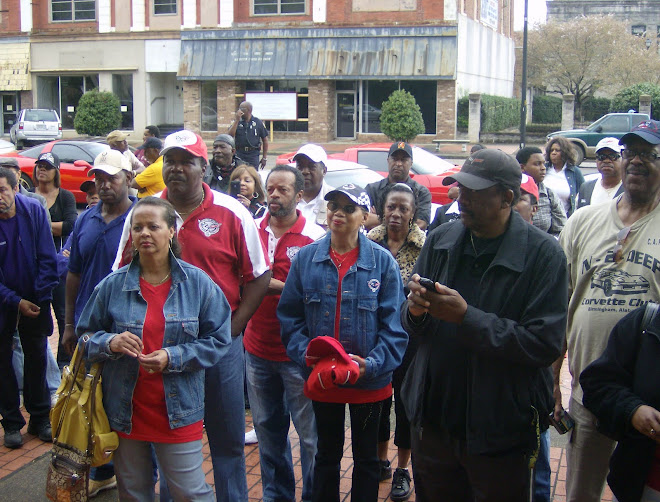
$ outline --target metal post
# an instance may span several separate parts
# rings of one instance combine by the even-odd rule
[[[524,148],[526,141],[526,129],[527,107],[527,56],[528,34],[528,0],[525,0],[524,5],[524,23],[523,46],[522,76],[521,103],[520,139],[520,148]]]

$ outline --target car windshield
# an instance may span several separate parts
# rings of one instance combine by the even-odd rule
[[[450,163],[423,149],[418,147],[413,147],[413,165],[412,170],[415,174],[434,175],[442,174],[451,169],[455,168],[454,164]]]
[[[26,110],[24,118],[24,121],[31,122],[38,122],[42,121],[49,122],[58,122],[57,116],[55,112],[51,110],[37,110]]]

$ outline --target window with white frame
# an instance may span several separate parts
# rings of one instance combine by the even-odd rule
[[[289,14],[305,14],[305,0],[253,0],[253,11],[254,15],[266,15]]]
[[[154,6],[154,15],[173,14],[177,14],[177,0],[154,0],[153,4]]]
[[[51,0],[51,16],[53,22],[67,22],[94,21],[96,18],[96,4],[95,0]]]

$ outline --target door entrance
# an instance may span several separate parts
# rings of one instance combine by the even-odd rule
[[[357,116],[356,95],[355,91],[337,91],[336,98],[337,107],[336,116],[336,136],[339,138],[355,138],[356,136]]]
[[[2,109],[0,113],[2,116],[2,134],[9,135],[10,129],[17,119],[18,109],[18,97],[17,93],[3,93],[1,96]]]

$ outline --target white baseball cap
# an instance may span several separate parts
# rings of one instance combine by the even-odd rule
[[[88,171],[88,176],[92,176],[97,171],[102,171],[112,176],[123,170],[130,173],[132,172],[131,165],[125,156],[120,151],[108,149],[99,154],[95,159],[93,168]]]
[[[319,145],[313,144],[306,144],[301,147],[293,157],[294,162],[298,156],[303,155],[307,156],[309,158],[314,162],[320,162],[327,163],[327,154],[323,148]]]
[[[597,153],[602,149],[608,148],[617,153],[621,152],[622,147],[619,143],[619,139],[612,137],[607,137],[602,139],[597,143],[595,151]]]

